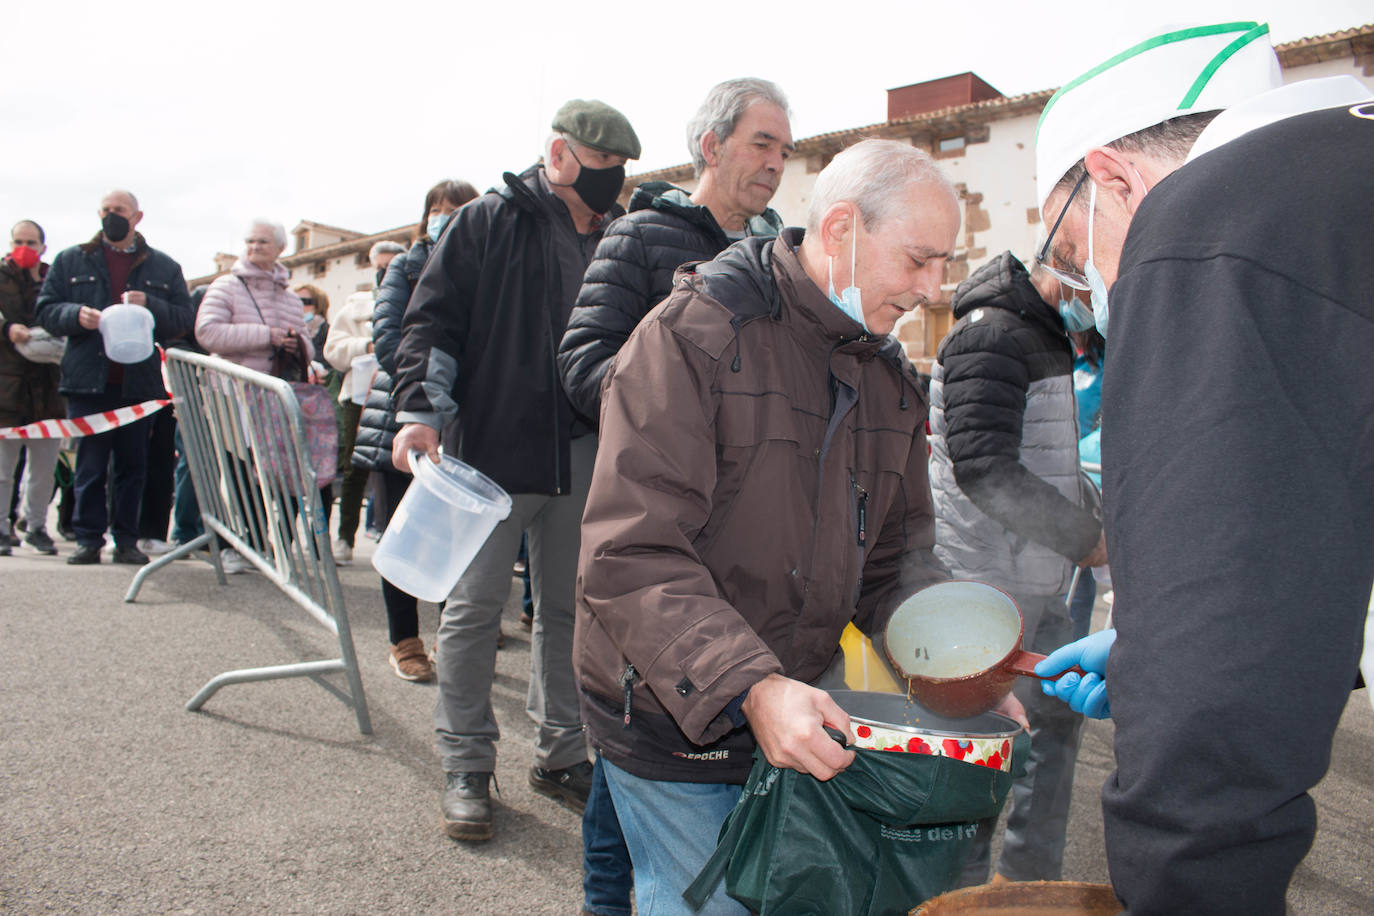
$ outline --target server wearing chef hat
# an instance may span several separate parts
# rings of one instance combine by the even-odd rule
[[[1048,235],[1037,259],[1067,284],[1086,292],[1108,348],[1103,386],[1103,488],[1118,628],[1066,646],[1039,666],[1043,674],[1080,662],[1088,675],[1069,674],[1050,687],[1078,710],[1114,716],[1117,769],[1103,790],[1106,843],[1113,884],[1129,913],[1283,913],[1289,878],[1312,844],[1317,818],[1307,791],[1327,770],[1331,742],[1356,675],[1374,570],[1374,259],[1374,92],[1352,76],[1283,85],[1266,25],[1244,22],[1172,30],[1129,48],[1067,83],[1046,105],[1037,133],[1038,196]]]

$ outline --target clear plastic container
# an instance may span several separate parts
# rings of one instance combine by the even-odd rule
[[[445,599],[499,522],[509,516],[512,506],[510,495],[483,474],[452,457],[444,456],[438,466],[418,451],[409,456],[415,479],[391,518],[371,562],[378,572],[396,587],[420,599],[436,603]]]
[[[139,363],[151,356],[154,348],[153,334],[154,322],[152,313],[146,307],[125,303],[110,305],[102,310],[99,325],[107,358],[115,362],[126,364]]]
[[[354,358],[351,362],[349,378],[349,397],[352,402],[359,405],[364,405],[379,365],[374,354],[367,353]]]

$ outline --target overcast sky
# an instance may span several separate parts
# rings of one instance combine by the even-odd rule
[[[1141,38],[1177,24],[1255,19],[1269,22],[1276,43],[1374,22],[1369,0],[1157,0],[1144,4],[1097,2],[921,2],[914,0],[766,3],[639,0],[631,3],[511,2],[206,2],[52,0],[7,8],[4,88],[0,90],[0,224],[33,217],[49,232],[48,258],[96,233],[98,200],[111,187],[128,187],[141,199],[144,236],[181,262],[188,277],[210,273],[216,250],[239,251],[247,219],[264,214],[290,227],[303,218],[371,233],[418,220],[425,190],[442,177],[464,178],[483,190],[536,160],[554,110],[568,97],[598,97],[623,111],[635,126],[645,151],[631,173],[687,161],[683,126],[712,84],[746,74],[773,79],[789,94],[796,138],[882,121],[889,88],[972,70],[1007,96],[1054,87]]]

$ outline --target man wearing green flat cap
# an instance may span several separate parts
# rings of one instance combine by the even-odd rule
[[[489,784],[495,767],[497,730],[491,699],[500,618],[523,533],[528,533],[534,600],[531,675],[527,711],[540,724],[529,781],[536,791],[581,807],[589,790],[591,769],[582,732],[571,661],[580,523],[595,455],[594,430],[577,418],[560,383],[554,357],[583,276],[606,222],[623,212],[616,202],[625,178],[625,161],[640,157],[640,142],[625,115],[601,101],[572,100],[558,109],[542,160],[459,210],[446,228],[420,276],[404,318],[395,401],[402,428],[394,438],[393,461],[403,471],[410,470],[410,452],[417,450],[438,462],[441,433],[445,451],[490,477],[511,495],[514,506],[470,564],[443,607],[436,645],[438,692],[435,714],[436,740],[447,778],[441,809],[447,834],[459,840],[486,840],[493,834]]]
[[[1103,393],[1103,495],[1118,627],[1063,647],[1036,668],[1046,675],[1079,663],[1085,671],[1047,686],[1077,710],[1114,717],[1117,769],[1103,788],[1105,840],[1113,885],[1130,914],[1222,913],[1283,914],[1289,880],[1312,844],[1317,819],[1308,791],[1328,768],[1333,737],[1356,676],[1374,566],[1374,291],[1374,92],[1352,76],[1283,84],[1266,25],[1246,22],[1174,30],[1148,39],[1069,82],[1047,103],[1037,134],[1039,199],[1049,238],[1037,257],[1065,283],[1089,293],[1096,323],[1107,339]]]

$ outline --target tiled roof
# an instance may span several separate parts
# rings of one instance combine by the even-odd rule
[[[796,154],[835,153],[852,142],[872,137],[910,136],[926,129],[942,133],[970,122],[987,122],[1039,111],[1056,90],[1050,89],[1013,96],[986,100],[922,113],[904,118],[818,134],[796,141]],[[685,163],[627,177],[627,186],[653,180],[676,181],[691,177],[691,165]]]
[[[309,249],[279,258],[289,268],[356,253],[368,251],[375,242],[388,240],[400,242],[408,246],[418,225],[413,223],[404,226],[364,236],[354,232],[348,233],[356,237],[329,245]],[[188,279],[188,288],[209,283],[228,271],[221,271],[200,277]]]
[[[797,153],[837,152],[848,143],[869,137],[908,136],[926,126],[931,128],[954,127],[962,122],[995,120],[1040,110],[1057,89],[1048,89],[1014,96],[993,99],[922,113],[901,119],[823,133],[796,141]],[[1374,23],[1320,36],[1308,37],[1277,45],[1276,50],[1284,68],[1344,57],[1374,53]],[[685,163],[627,177],[628,187],[651,180],[679,181],[692,176],[691,165]]]
[[[1319,36],[1315,36],[1275,45],[1282,66],[1286,68],[1347,57],[1359,57],[1365,55],[1374,55],[1374,23]]]
[[[362,236],[364,234],[357,231],[329,225],[309,220],[302,220],[290,231],[293,235],[304,229],[318,229],[333,234],[338,234],[342,236],[346,239],[354,239]]]

